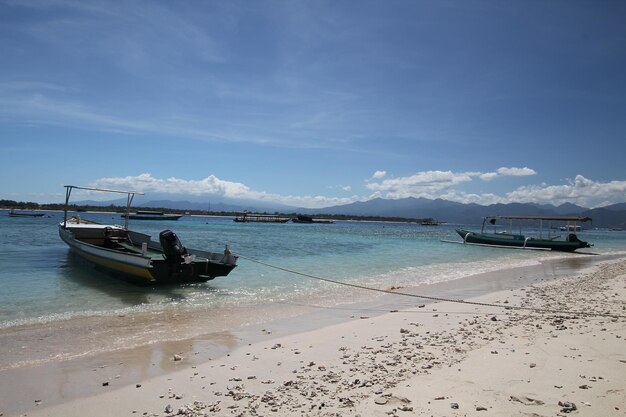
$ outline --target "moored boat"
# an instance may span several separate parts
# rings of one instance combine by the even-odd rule
[[[423,226],[438,226],[442,224],[445,224],[446,222],[436,220],[431,218],[426,218],[428,219],[423,219],[420,224]]]
[[[156,211],[138,210],[134,213],[122,214],[122,219],[127,217],[132,220],[178,220],[183,215],[175,214],[167,214],[162,212]]]
[[[59,234],[62,240],[77,254],[88,261],[134,283],[148,285],[166,283],[202,282],[221,276],[226,276],[236,267],[237,257],[231,253],[227,245],[223,253],[216,253],[184,247],[174,232],[166,229],[160,233],[158,242],[151,240],[151,236],[128,229],[128,216],[124,226],[101,224],[75,216],[68,218],[67,209],[72,189],[79,189],[127,194],[129,208],[135,194],[142,193],[131,191],[106,190],[68,185],[66,189],[66,201],[63,221],[59,225]]]
[[[276,215],[270,214],[253,214],[244,212],[241,213],[233,219],[235,222],[244,223],[286,223],[291,219],[287,218],[283,218]]]
[[[591,221],[590,217],[571,217],[551,216],[547,217],[537,216],[490,216],[484,218],[483,225],[480,233],[463,229],[457,229],[456,231],[463,239],[463,243],[502,247],[510,247],[526,249],[539,249],[572,252],[578,249],[592,247],[590,243],[580,240],[575,233],[569,233],[563,237],[559,235],[551,236],[550,231],[551,227],[548,227],[547,235],[543,236],[543,221],[555,221],[580,222]],[[495,231],[492,233],[485,232],[486,224],[490,224],[496,227],[496,222],[500,219],[514,221],[531,220],[540,222],[539,232],[539,236],[527,236],[521,232],[521,227],[519,233],[503,232],[499,232]]]
[[[7,214],[11,217],[43,217],[45,213],[25,212],[17,211],[13,210],[9,210],[11,211]]]
[[[315,219],[311,216],[302,215],[298,215],[296,218],[292,219],[292,222],[296,223],[305,224],[333,224],[334,222],[333,220],[319,219]]]

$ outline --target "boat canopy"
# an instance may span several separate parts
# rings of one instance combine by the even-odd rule
[[[95,188],[70,185],[65,185],[66,191],[66,195],[64,211],[64,227],[66,227],[67,221],[67,214],[69,203],[71,193],[73,189],[113,193],[126,194],[127,196],[127,201],[126,214],[128,215],[132,201],[135,195],[144,195],[144,192],[132,191],[128,191],[105,189]],[[127,215],[125,222],[124,228],[128,230],[128,217]]]
[[[558,221],[579,222],[583,222],[592,221],[592,217],[574,216],[487,216],[483,218],[486,220],[494,219],[519,220],[539,220]]]
[[[499,215],[494,216],[487,216],[483,218],[483,223],[481,232],[484,232],[485,227],[490,224],[496,227],[497,220],[509,220],[511,229],[512,227],[513,221],[518,221],[520,228],[519,234],[522,235],[521,229],[523,220],[527,220],[540,223],[539,224],[540,229],[543,229],[543,221],[553,222],[551,221],[565,222],[569,225],[573,224],[574,225],[578,222],[583,222],[592,221],[591,217],[583,216],[521,216]]]

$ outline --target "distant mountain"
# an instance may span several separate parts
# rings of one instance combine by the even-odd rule
[[[151,200],[139,205],[141,207],[153,207],[166,208],[183,211],[190,210],[200,210],[218,212],[241,212],[245,211],[256,212],[266,212],[270,213],[279,212],[294,212],[296,208],[283,205],[262,203],[263,202],[243,202],[240,204],[232,204],[221,202],[197,202],[183,201],[161,200]]]
[[[626,211],[626,203],[618,203],[616,204],[615,204],[603,207],[604,209],[612,211]]]
[[[569,203],[557,206],[541,204],[524,203],[495,204],[486,206],[453,202],[441,199],[432,200],[423,198],[385,199],[379,198],[350,204],[316,209],[308,209],[255,201],[229,200],[216,198],[216,202],[162,199],[152,200],[142,199],[144,196],[136,196],[132,207],[157,208],[167,208],[179,211],[196,210],[235,212],[245,211],[275,213],[296,213],[314,215],[334,215],[388,217],[397,217],[413,219],[431,218],[441,221],[458,224],[481,224],[484,216],[498,215],[539,216],[590,216],[594,222],[587,227],[614,228],[626,228],[626,203],[621,203],[591,210]],[[126,198],[107,201],[84,201],[75,203],[81,205],[110,206],[126,206]]]
[[[414,218],[418,219],[425,218],[430,218],[451,223],[468,224],[476,224],[481,223],[484,216],[495,215],[517,215],[522,216],[527,215],[548,216],[579,215],[589,209],[571,204],[565,204],[558,206],[521,203],[497,204],[486,206],[475,204],[465,204],[439,199],[433,200],[421,198],[408,198],[392,200],[378,198],[372,200],[314,210],[306,210],[306,214],[339,214],[361,216],[377,216]]]
[[[555,212],[559,215],[577,215],[589,209],[573,204],[569,203],[565,203],[558,206],[548,205],[542,205],[536,204],[537,207],[549,211]]]
[[[221,198],[217,198],[213,201],[208,199],[195,201],[185,200],[176,200],[169,196],[165,198],[148,200],[146,196],[136,195],[133,200],[132,205],[133,208],[163,208],[181,211],[195,210],[199,210],[219,212],[241,212],[245,211],[266,213],[283,212],[295,212],[299,209],[295,207],[280,204],[251,200],[245,200]],[[127,203],[126,198],[103,201],[86,200],[80,201],[73,201],[72,204],[83,205],[88,205],[102,207],[113,206],[125,207]]]
[[[580,215],[591,217],[592,219],[592,224],[585,227],[610,228],[619,228],[626,229],[626,209],[617,209],[613,206],[620,206],[618,205],[609,206],[585,211]]]
[[[340,214],[360,216],[374,216],[393,217],[416,218],[424,218],[429,217],[438,218],[449,212],[459,210],[477,205],[452,202],[440,199],[433,200],[422,198],[410,198],[400,199],[386,199],[378,198],[363,202],[357,202],[345,205],[329,207],[321,209],[299,209],[310,214]]]

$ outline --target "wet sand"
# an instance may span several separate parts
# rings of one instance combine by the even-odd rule
[[[605,412],[593,406],[610,400],[625,409],[623,376],[626,370],[624,319],[592,318],[548,315],[453,303],[432,303],[407,297],[385,296],[369,302],[330,308],[311,306],[287,306],[306,314],[264,324],[247,326],[197,337],[36,366],[6,370],[0,373],[0,413],[38,415],[167,415],[193,408],[187,415],[266,415],[391,415],[412,409],[436,415],[467,415],[484,406],[484,415],[513,415],[518,412],[554,414],[553,396],[569,394],[581,412],[581,400],[594,416]],[[573,273],[598,262],[595,258],[581,256],[454,281],[398,291],[454,298],[475,297],[507,306],[522,305],[593,311],[605,310],[624,315],[626,262],[611,262],[593,273],[572,279]],[[593,397],[591,402],[578,397],[579,391],[597,396],[600,391],[577,387],[598,385],[601,380],[603,400]],[[551,389],[543,384],[561,372],[562,380]],[[589,369],[581,379],[575,372]],[[518,387],[509,394],[502,387]],[[550,282],[565,275],[567,280]]]

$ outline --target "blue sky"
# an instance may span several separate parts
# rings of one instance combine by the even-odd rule
[[[148,193],[168,193],[173,199],[197,198],[218,201],[220,197],[266,200],[301,207],[321,207],[374,198],[428,197],[484,204],[514,201],[561,204],[565,201],[591,207],[626,201],[626,3],[618,1],[478,1],[472,0],[408,1],[168,1],[0,0],[0,198],[24,201],[62,202],[65,184],[139,190]]]

